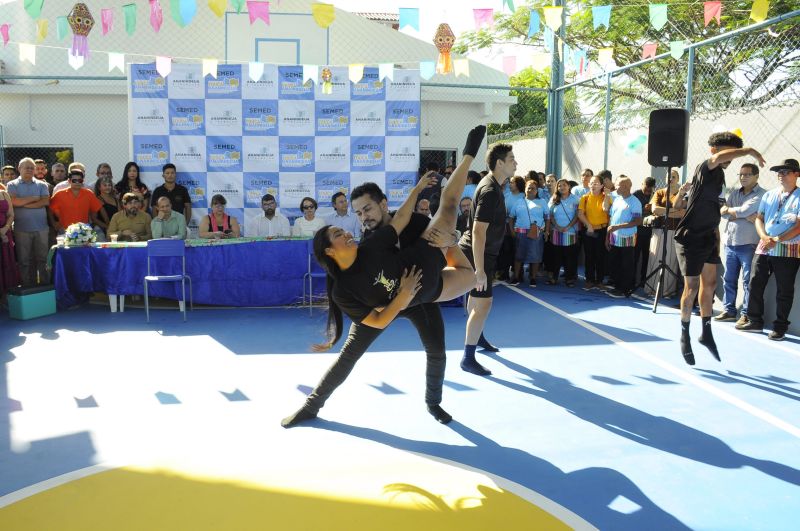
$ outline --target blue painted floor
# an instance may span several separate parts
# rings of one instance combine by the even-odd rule
[[[0,508],[23,496],[18,491],[60,475],[100,464],[170,463],[196,451],[206,468],[235,457],[255,464],[280,448],[285,466],[299,465],[313,453],[331,460],[360,458],[346,453],[349,448],[401,451],[463,465],[538,493],[600,529],[797,529],[800,508],[800,339],[788,336],[781,344],[733,330],[733,323],[712,324],[723,360],[720,364],[695,342],[696,367],[684,365],[677,342],[680,327],[677,312],[667,300],[654,315],[648,301],[610,298],[598,292],[561,287],[515,288],[499,285],[485,334],[502,352],[477,356],[494,374],[486,379],[462,372],[458,366],[465,323],[461,308],[443,308],[447,329],[448,363],[443,406],[456,418],[448,427],[434,422],[424,408],[424,355],[413,328],[402,320],[387,329],[314,421],[290,431],[279,428],[280,419],[297,408],[334,358],[335,353],[311,354],[308,347],[321,338],[325,314],[293,309],[196,309],[185,324],[177,311],[157,310],[148,325],[140,308],[112,315],[105,306],[90,306],[26,322],[0,320],[0,497]],[[692,336],[699,335],[700,319],[693,317]],[[199,452],[207,443],[217,450]]]

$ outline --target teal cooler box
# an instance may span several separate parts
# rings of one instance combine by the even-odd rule
[[[27,288],[19,287],[9,290],[7,299],[9,310],[9,316],[14,319],[26,320],[44,316],[51,315],[56,313],[56,302],[54,285],[42,285]]]

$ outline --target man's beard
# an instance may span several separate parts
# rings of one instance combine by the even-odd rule
[[[265,215],[271,217],[275,215],[275,209],[266,209],[265,211]]]

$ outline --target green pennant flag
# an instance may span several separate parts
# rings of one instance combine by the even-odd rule
[[[245,3],[245,0],[231,0],[231,3],[236,10],[237,14],[240,14]]]
[[[43,6],[44,0],[24,0],[24,8],[26,11],[32,18],[37,19],[40,17],[41,11]]]
[[[64,39],[67,36],[69,29],[68,21],[66,16],[57,17],[56,24],[57,22],[57,40],[60,41]]]
[[[169,0],[170,5],[171,15],[174,21],[181,27],[185,26],[183,19],[181,15],[180,4],[180,0]]]
[[[652,26],[657,30],[662,29],[666,24],[668,19],[667,12],[667,4],[650,4],[649,7],[650,21]]]
[[[686,46],[686,41],[670,41],[670,52],[671,56],[675,59],[679,59],[683,56]]]
[[[136,29],[136,4],[127,4],[123,6],[125,22],[125,28],[128,35],[133,35]]]
[[[512,13],[515,11],[513,0],[504,0],[504,5],[507,5],[509,9]]]

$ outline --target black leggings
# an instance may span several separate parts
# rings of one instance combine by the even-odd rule
[[[446,360],[443,319],[438,303],[424,303],[403,310],[398,316],[408,319],[417,330],[426,352],[427,357],[425,402],[429,405],[436,405],[441,403]],[[352,323],[347,337],[338,357],[305,401],[305,409],[315,413],[319,411],[337,387],[343,383],[354,367],[356,363],[383,331],[362,324]]]

